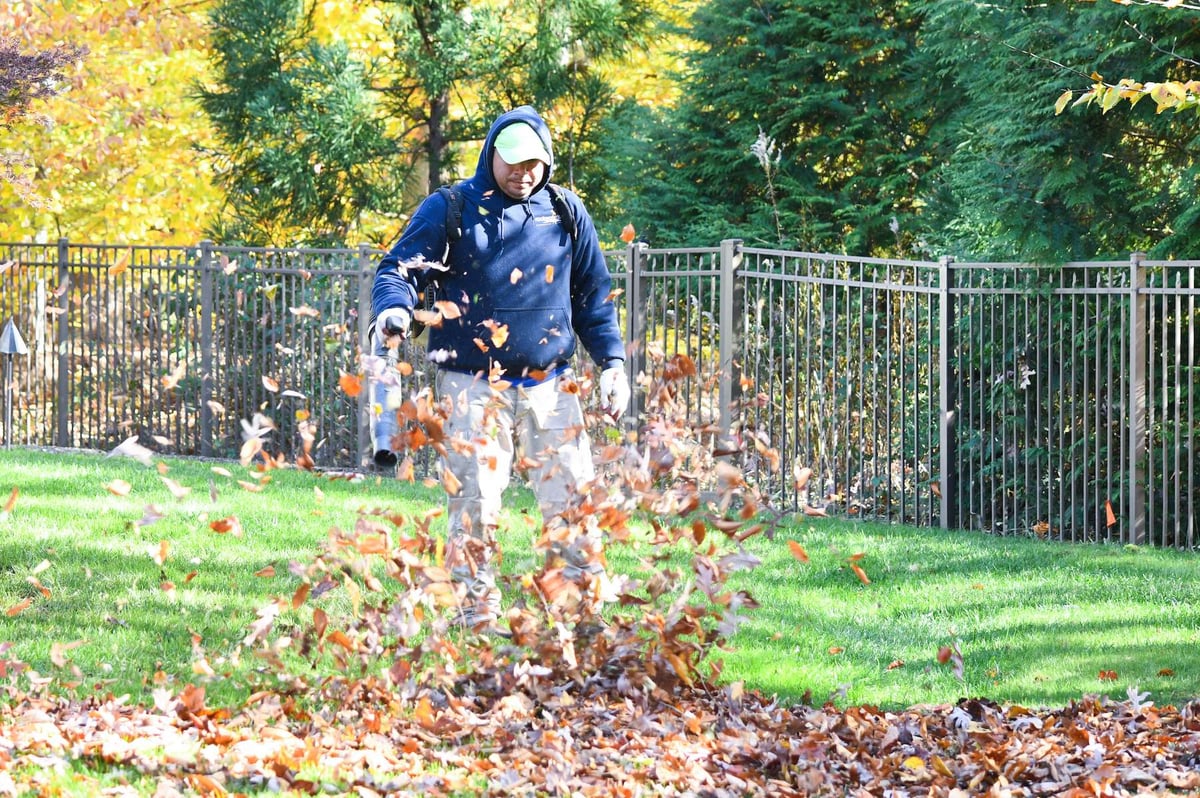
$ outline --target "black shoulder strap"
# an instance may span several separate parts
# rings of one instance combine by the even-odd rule
[[[448,244],[458,240],[462,237],[462,208],[463,198],[456,185],[443,185],[436,190],[444,197],[446,204],[446,231]],[[550,183],[546,185],[550,194],[553,206],[561,224],[568,233],[573,244],[576,240],[578,231],[574,212],[562,188],[558,184]]]
[[[448,243],[459,240],[462,235],[462,196],[455,186],[444,185],[438,188],[438,192],[443,196],[446,202],[446,231]]]
[[[552,202],[561,224],[568,233],[574,245],[577,238],[577,224],[572,207],[568,201],[562,187],[553,183],[548,183],[547,187],[550,193]]]

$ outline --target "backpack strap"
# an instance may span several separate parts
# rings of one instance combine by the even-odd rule
[[[448,243],[452,243],[462,238],[462,194],[457,190],[457,186],[443,185],[436,190],[442,195],[446,203],[446,222],[445,226]]]
[[[572,207],[568,201],[562,187],[554,183],[548,183],[547,188],[550,194],[552,202],[561,224],[568,233],[573,245],[576,241],[578,232],[576,219]]]

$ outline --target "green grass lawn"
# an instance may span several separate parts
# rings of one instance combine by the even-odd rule
[[[1200,696],[1200,609],[1193,595],[1199,561],[1194,553],[1058,543],[828,519],[798,518],[769,539],[755,538],[747,545],[763,565],[732,577],[730,587],[749,591],[760,603],[719,658],[725,661],[722,678],[783,698],[900,708],[976,695],[1029,706],[1059,706],[1090,692],[1122,697],[1134,685],[1161,705]],[[12,643],[4,657],[24,661],[56,688],[111,692],[147,703],[155,686],[174,687],[205,678],[195,670],[197,643],[218,675],[255,666],[225,661],[264,603],[293,593],[299,584],[288,564],[309,562],[332,528],[351,529],[364,508],[418,516],[442,505],[441,490],[372,476],[356,480],[277,469],[261,480],[237,464],[163,458],[166,474],[126,458],[10,449],[0,451],[0,509],[18,492],[9,512],[0,514],[0,645]],[[533,508],[527,489],[513,489],[502,536],[506,571],[532,568]],[[207,683],[211,705],[244,697],[244,681],[217,677]],[[963,680],[936,656],[941,646],[958,645],[963,661]],[[213,531],[212,522],[236,517],[241,533]],[[849,566],[855,554],[870,583],[865,584]],[[810,561],[796,559],[787,541],[802,545]]]

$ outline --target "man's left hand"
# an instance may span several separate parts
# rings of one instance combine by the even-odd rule
[[[629,381],[624,368],[623,364],[606,368],[600,374],[599,385],[600,396],[599,401],[600,409],[610,415],[613,419],[617,419],[624,415],[630,402],[631,392]]]

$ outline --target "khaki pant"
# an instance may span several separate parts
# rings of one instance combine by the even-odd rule
[[[448,538],[446,561],[456,580],[465,584],[470,595],[497,611],[499,596],[495,589],[496,535],[504,490],[509,486],[514,467],[523,472],[535,495],[546,526],[554,528],[581,488],[594,479],[594,466],[574,374],[569,370],[536,386],[495,389],[485,379],[450,371],[439,372],[436,388],[441,401],[451,404],[444,431],[447,437],[443,481],[447,484]],[[571,530],[548,536],[547,551],[552,563],[573,575],[602,572],[599,534],[580,533],[573,523]]]

